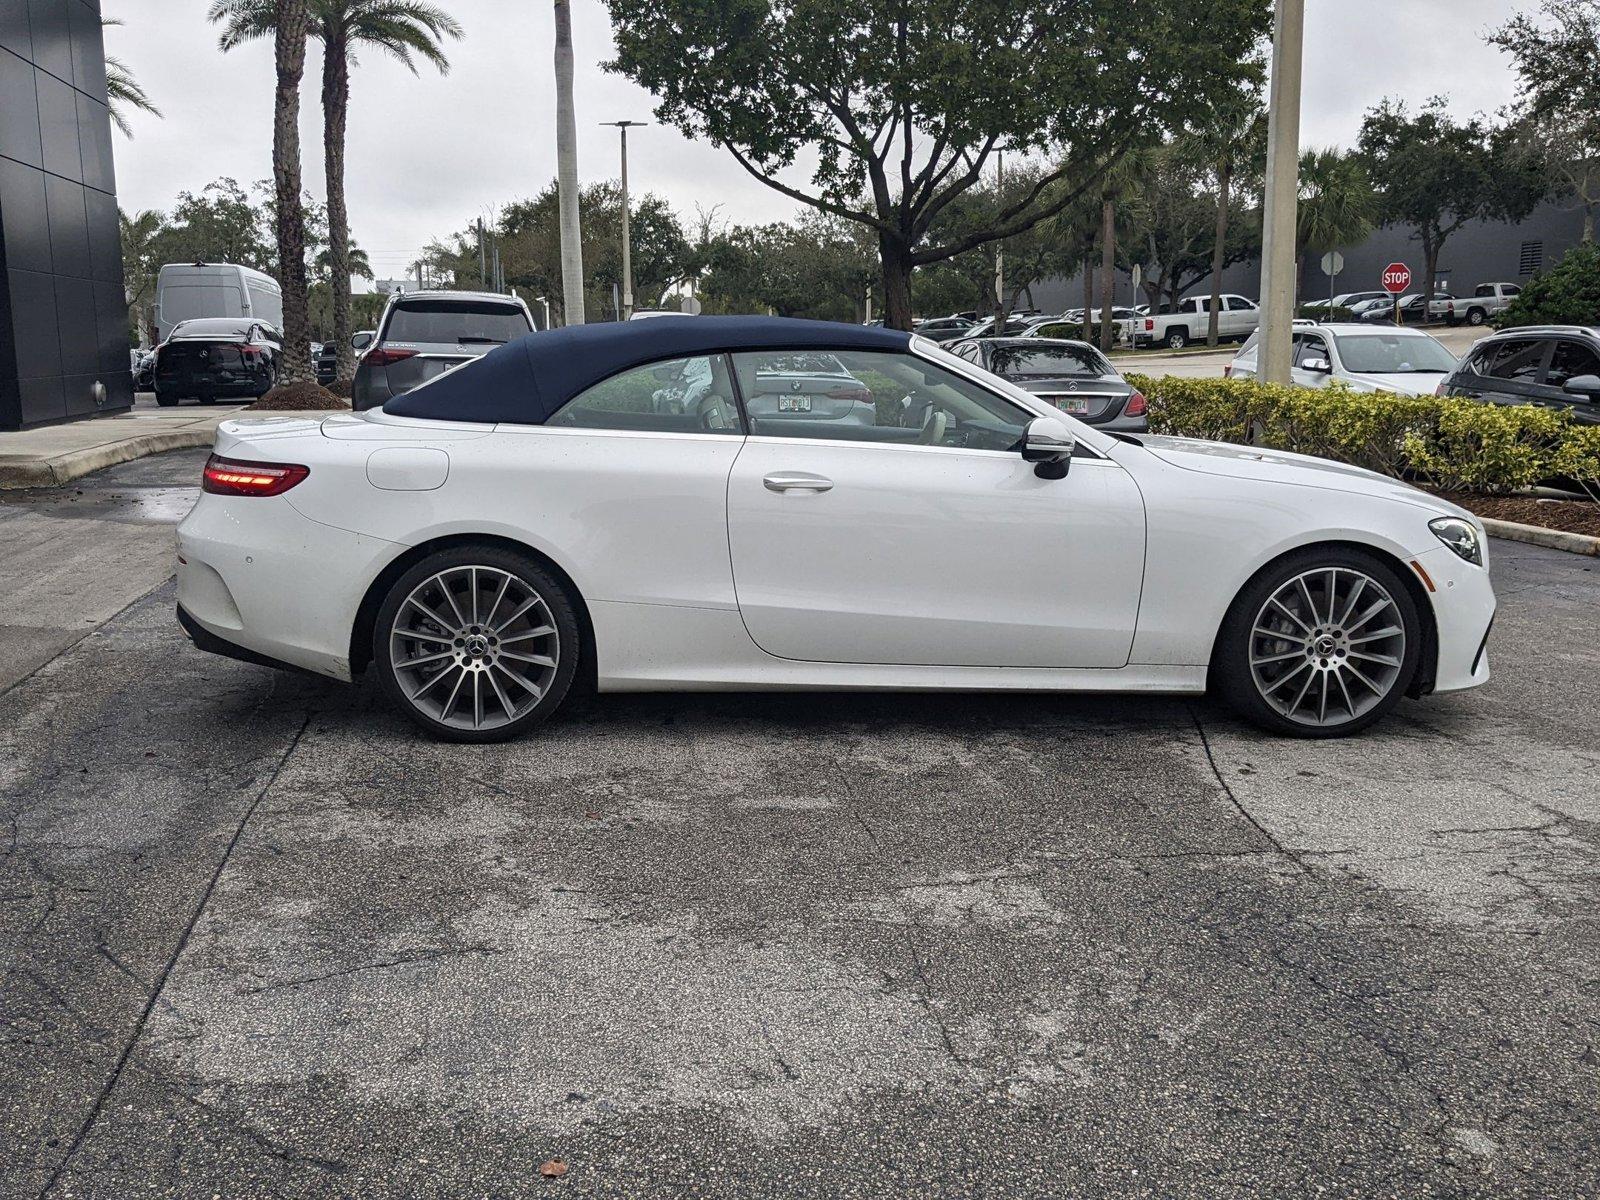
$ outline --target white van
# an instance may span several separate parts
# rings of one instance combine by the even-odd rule
[[[155,315],[157,344],[166,341],[176,323],[189,319],[230,317],[253,319],[277,328],[282,326],[282,292],[277,281],[265,273],[239,265],[197,262],[189,264],[168,264],[161,267],[158,278]]]

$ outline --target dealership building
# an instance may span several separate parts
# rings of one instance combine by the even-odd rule
[[[0,429],[15,429],[128,409],[134,403],[101,22],[98,0],[0,0]]]

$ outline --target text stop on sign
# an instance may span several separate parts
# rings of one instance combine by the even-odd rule
[[[1384,270],[1381,277],[1382,286],[1389,292],[1396,295],[1403,293],[1411,284],[1412,274],[1409,268],[1403,263],[1391,263]]]

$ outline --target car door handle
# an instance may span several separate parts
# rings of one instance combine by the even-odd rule
[[[778,492],[798,491],[816,493],[826,492],[834,486],[830,479],[811,473],[794,471],[796,472],[777,472],[764,477],[763,484],[769,491]]]

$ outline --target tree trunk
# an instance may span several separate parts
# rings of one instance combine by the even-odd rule
[[[1438,244],[1424,243],[1425,268],[1422,306],[1418,324],[1426,324],[1431,320],[1432,314],[1431,305],[1436,286],[1437,262],[1442,246]]]
[[[276,0],[275,59],[276,78],[273,149],[275,196],[275,228],[284,317],[284,345],[279,376],[280,383],[316,382],[310,358],[310,335],[299,135],[300,88],[303,76],[309,25],[309,0]]]
[[[324,146],[326,181],[332,338],[336,356],[335,378],[343,384],[353,380],[355,359],[352,346],[348,210],[346,204],[344,159],[349,99],[349,70],[348,45],[343,30],[325,27],[322,103],[324,112]]]
[[[1102,298],[1099,343],[1102,352],[1109,353],[1112,343],[1112,307],[1114,302],[1115,268],[1115,201],[1108,196],[1103,202],[1102,211],[1101,249],[1102,257]]]
[[[901,241],[887,233],[879,232],[879,245],[883,282],[883,314],[884,328],[909,331],[912,326],[911,278],[913,266],[905,246]]]
[[[581,242],[575,113],[573,93],[574,66],[570,0],[554,0],[555,26],[555,67],[557,82],[557,123],[558,179],[564,324],[579,325],[584,323],[584,274]]]
[[[1092,254],[1086,254],[1083,264],[1083,308],[1082,335],[1085,342],[1093,341],[1092,320],[1092,313],[1094,305],[1094,288],[1095,266]]]
[[[1219,165],[1218,176],[1219,190],[1214,242],[1211,263],[1211,290],[1209,307],[1207,346],[1215,348],[1219,343],[1220,302],[1222,282],[1221,277],[1225,256],[1225,244],[1228,227],[1232,163],[1230,157],[1224,157]]]

